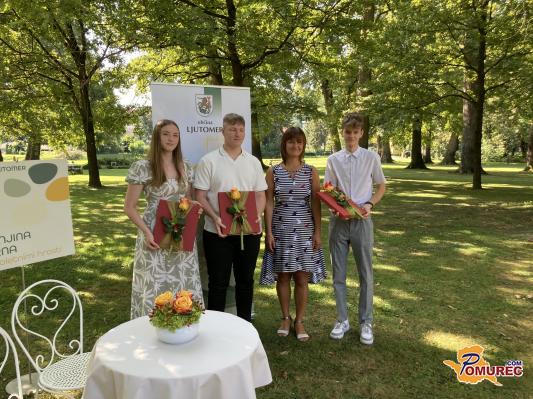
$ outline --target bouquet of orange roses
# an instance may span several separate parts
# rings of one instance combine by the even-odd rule
[[[318,198],[323,202],[331,209],[339,214],[339,216],[345,219],[358,218],[362,218],[366,212],[365,209],[358,206],[342,192],[339,188],[334,186],[331,182],[325,182],[321,191],[317,193]]]
[[[203,309],[198,301],[194,300],[192,293],[186,290],[182,290],[174,295],[169,291],[163,293],[156,297],[154,308],[150,311],[149,316],[151,324],[158,328],[166,329],[172,331],[198,322],[203,312]]]

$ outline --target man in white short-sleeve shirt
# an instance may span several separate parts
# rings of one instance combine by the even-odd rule
[[[255,191],[257,211],[260,218],[265,206],[265,192],[267,185],[259,160],[241,148],[245,135],[245,122],[242,116],[235,114],[226,114],[223,120],[223,129],[224,143],[222,147],[205,155],[200,161],[197,167],[194,184],[196,198],[204,208],[206,215],[203,237],[208,276],[208,310],[225,311],[226,295],[232,268],[235,279],[235,297],[238,316],[250,322],[253,296],[254,272],[259,251],[261,234],[244,235],[244,249],[241,250],[240,236],[225,236],[221,230],[224,226],[221,221],[218,200],[218,192],[228,192],[234,187],[241,191]]]
[[[337,213],[330,219],[329,232],[329,244],[332,266],[333,282],[336,300],[337,320],[333,329],[330,334],[330,338],[341,339],[350,328],[346,298],[346,289],[347,257],[351,246],[356,263],[360,284],[358,321],[360,328],[360,341],[365,344],[372,344],[374,339],[372,328],[373,314],[373,280],[372,257],[374,237],[373,232],[373,224],[370,216],[373,208],[381,199],[384,195],[386,182],[378,155],[359,146],[359,141],[363,134],[363,116],[356,113],[349,113],[343,118],[342,127],[345,148],[331,155],[327,160],[324,182],[330,182],[341,190],[355,203],[364,208],[365,213],[362,219],[343,220]],[[375,184],[376,190],[372,192]]]

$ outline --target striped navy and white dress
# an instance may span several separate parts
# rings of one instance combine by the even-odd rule
[[[309,272],[309,282],[318,283],[326,278],[326,274],[323,250],[313,250],[313,240],[314,226],[311,208],[312,178],[312,167],[305,163],[293,176],[280,164],[273,167],[274,191],[274,206],[272,220],[272,232],[275,239],[275,249],[273,253],[265,249],[260,279],[260,284],[264,285],[273,284],[277,277],[277,273],[284,272],[292,273],[299,271]]]

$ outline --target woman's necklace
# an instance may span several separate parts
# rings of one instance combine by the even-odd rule
[[[295,176],[301,168],[303,164],[301,163],[300,163],[297,168],[288,168],[287,165],[283,164],[283,166],[286,171],[291,178],[294,178]]]

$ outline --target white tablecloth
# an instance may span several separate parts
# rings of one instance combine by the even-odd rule
[[[192,341],[179,345],[171,345],[160,342],[157,338],[153,327],[149,322],[147,317],[138,318],[117,326],[100,338],[93,349],[89,367],[89,374],[83,398],[88,399],[186,399],[201,398],[234,399],[255,398],[255,388],[269,384],[272,379],[267,357],[257,332],[253,325],[231,314],[207,310],[201,317],[199,335]]]

